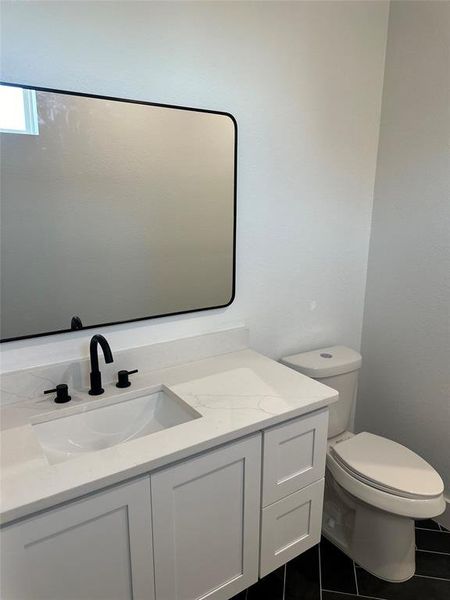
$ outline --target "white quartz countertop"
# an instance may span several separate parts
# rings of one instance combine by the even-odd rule
[[[328,387],[251,350],[242,350],[174,367],[133,375],[131,388],[120,390],[112,384],[105,385],[105,394],[94,398],[85,393],[73,395],[70,404],[55,405],[51,395],[36,399],[19,401],[1,409],[1,510],[0,519],[3,524],[139,475],[144,474],[194,454],[258,431],[284,421],[322,408],[337,400],[337,392]],[[169,389],[200,414],[200,418],[105,449],[82,454],[65,462],[50,465],[33,430],[33,424],[84,410],[88,404],[94,402],[99,406],[158,390],[162,385]]]

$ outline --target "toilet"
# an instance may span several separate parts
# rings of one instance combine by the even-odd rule
[[[388,439],[368,432],[355,434],[349,431],[356,396],[359,370],[361,366],[361,354],[341,345],[288,356],[282,359],[282,363],[338,391],[339,399],[334,405],[330,405],[322,533],[360,566],[379,578],[392,582],[401,582],[413,577],[415,570],[415,519],[434,518],[445,511],[444,485],[440,476],[425,460],[404,446]]]

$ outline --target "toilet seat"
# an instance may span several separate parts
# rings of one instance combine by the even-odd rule
[[[445,503],[443,493],[444,486],[442,480],[436,471],[420,457],[407,448],[389,440],[365,432],[357,435],[345,431],[345,434],[330,440],[327,455],[327,468],[339,484],[352,495],[380,509],[400,515],[415,518],[430,518],[439,514],[445,510]]]
[[[420,499],[439,496],[443,493],[444,487],[442,479],[432,466],[414,452],[402,445],[386,438],[366,432],[362,432],[332,446],[330,450],[339,464],[367,485],[380,489],[385,492],[408,498]]]

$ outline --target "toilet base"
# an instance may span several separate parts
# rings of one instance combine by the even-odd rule
[[[348,494],[334,479],[327,469],[325,481],[325,489],[322,530],[323,535],[338,547],[359,565],[378,578],[391,582],[403,582],[411,578],[415,572],[415,528],[414,519],[396,515],[380,510]]]

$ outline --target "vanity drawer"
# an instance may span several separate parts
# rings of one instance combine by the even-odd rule
[[[316,544],[320,542],[324,485],[324,478],[293,494],[278,501],[262,510],[261,531],[260,578],[266,575]]]
[[[267,506],[287,496],[324,477],[327,442],[328,416],[328,408],[298,418],[267,429],[264,433],[264,456],[262,505]]]

